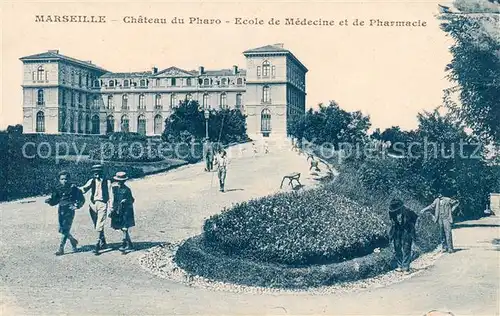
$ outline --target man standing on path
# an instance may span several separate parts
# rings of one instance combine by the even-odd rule
[[[108,205],[112,205],[112,195],[110,194],[111,182],[103,177],[103,169],[102,165],[92,165],[93,178],[88,181],[81,189],[84,194],[91,189],[91,194],[89,208],[89,212],[96,231],[98,235],[95,251],[95,255],[99,255],[99,250],[107,247],[104,231],[105,221],[106,221]]]
[[[410,269],[410,264],[412,256],[412,244],[416,236],[415,226],[418,216],[415,212],[407,208],[400,199],[393,199],[390,204],[389,211],[389,215],[392,223],[389,235],[390,240],[393,241],[394,245],[395,258],[398,266],[396,270],[408,273]]]
[[[218,166],[218,175],[220,187],[220,192],[224,192],[225,181],[227,169],[227,165],[228,163],[226,151],[222,148],[221,151],[217,157],[217,161],[216,162]]]
[[[434,202],[420,211],[421,215],[428,211],[430,211],[433,217],[434,222],[438,224],[441,233],[442,243],[442,252],[454,253],[452,233],[453,214],[459,204],[459,201],[440,195],[433,201]]]
[[[205,141],[203,147],[203,154],[205,161],[205,171],[211,171],[213,168],[213,159],[214,161],[213,147],[208,138],[205,138]]]

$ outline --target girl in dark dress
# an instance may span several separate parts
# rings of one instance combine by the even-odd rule
[[[83,206],[85,200],[82,193],[74,184],[70,184],[69,181],[70,176],[68,172],[62,170],[59,174],[59,184],[54,188],[50,197],[44,201],[51,206],[58,205],[58,212],[59,232],[62,236],[59,248],[55,255],[59,256],[64,254],[64,248],[67,241],[69,239],[75,253],[77,249],[78,242],[70,233],[71,228],[75,214],[75,210]]]
[[[113,201],[112,209],[110,213],[111,221],[111,228],[118,230],[122,230],[123,234],[123,239],[122,246],[118,249],[121,251],[133,250],[133,246],[128,229],[135,226],[135,221],[133,205],[135,200],[129,187],[125,185],[125,182],[128,178],[125,172],[117,172],[114,178],[117,184],[112,187]]]

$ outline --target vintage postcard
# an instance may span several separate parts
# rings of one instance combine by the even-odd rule
[[[229,1],[2,1],[0,9],[1,38],[0,167],[0,315],[500,315],[500,0]]]

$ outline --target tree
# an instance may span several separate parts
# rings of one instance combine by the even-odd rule
[[[500,90],[500,38],[498,34],[498,30],[500,11],[498,5],[499,1],[487,0],[456,0],[454,5],[458,12],[448,12],[444,9],[439,17],[443,22],[440,27],[456,41],[450,49],[453,57],[451,63],[446,67],[449,79],[458,85],[445,90],[444,103],[454,116],[468,126],[484,141],[500,143]],[[459,101],[455,102],[454,97],[457,92]]]

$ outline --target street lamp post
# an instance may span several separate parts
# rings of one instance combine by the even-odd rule
[[[206,129],[206,139],[208,139],[209,138],[208,133],[208,126],[209,112],[208,108],[205,108],[204,113]]]

